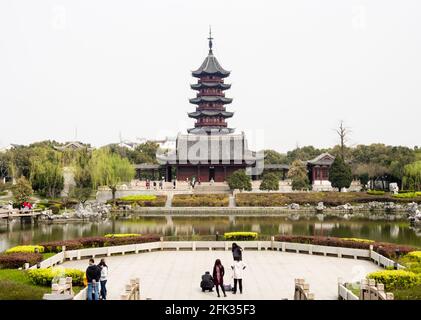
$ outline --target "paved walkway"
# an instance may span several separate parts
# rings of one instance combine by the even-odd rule
[[[223,299],[293,299],[295,278],[304,278],[310,285],[310,292],[315,293],[315,299],[337,299],[337,281],[339,277],[346,281],[357,281],[363,279],[366,274],[379,269],[376,265],[368,261],[273,251],[245,251],[242,258],[247,265],[244,280],[244,293],[235,295],[227,293],[228,297]],[[212,272],[213,264],[216,258],[220,258],[226,270],[224,282],[233,284],[231,268],[232,254],[228,251],[160,251],[155,252],[108,257],[106,261],[109,267],[109,276],[108,285],[109,299],[119,299],[120,294],[124,292],[124,286],[129,283],[130,278],[140,277],[141,287],[141,299],[149,298],[154,300],[201,299],[216,299],[216,293],[202,293],[199,285],[202,274],[206,271]],[[88,264],[87,260],[64,262],[64,267],[85,270]],[[100,262],[98,257],[95,262]]]

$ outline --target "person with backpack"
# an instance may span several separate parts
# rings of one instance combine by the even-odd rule
[[[108,267],[105,262],[105,259],[101,259],[100,263],[97,265],[99,266],[101,270],[100,283],[100,299],[102,300],[106,300],[107,292],[106,286],[108,275]]]
[[[242,294],[243,290],[242,282],[244,270],[245,270],[246,266],[244,262],[240,260],[235,260],[232,266],[231,267],[233,271],[234,283],[233,294],[236,294],[237,290],[237,283],[239,287],[240,294]]]
[[[241,261],[242,259],[242,253],[243,249],[235,243],[232,244],[232,248],[233,260],[236,261]]]
[[[221,288],[225,298],[226,296],[223,280],[224,274],[225,273],[224,268],[219,258],[215,262],[213,270],[213,280],[216,288],[217,296],[220,297],[219,290],[220,289],[217,287],[222,287]]]
[[[87,288],[87,296],[88,300],[99,300],[99,283],[101,276],[101,271],[99,266],[95,265],[94,261],[95,260],[91,258],[89,261],[89,265],[87,269],[86,268]]]

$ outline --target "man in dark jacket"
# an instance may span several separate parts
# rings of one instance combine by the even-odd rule
[[[90,259],[88,268],[86,270],[86,276],[88,284],[87,292],[87,296],[88,300],[99,300],[99,283],[101,275],[101,268],[94,264],[94,259]]]
[[[203,292],[205,292],[205,290],[209,290],[211,293],[213,290],[214,284],[212,276],[211,277],[210,272],[206,271],[204,275],[202,275],[202,280],[200,284],[201,287]]]

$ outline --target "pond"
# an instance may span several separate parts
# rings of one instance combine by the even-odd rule
[[[355,237],[417,246],[421,247],[421,238],[409,225],[406,221],[343,220],[336,218],[325,218],[322,222],[317,219],[302,219],[294,221],[284,217],[249,217],[239,216],[197,217],[163,216],[161,217],[141,217],[133,219],[119,220],[107,219],[102,221],[86,222],[23,224],[15,220],[7,225],[4,221],[0,225],[0,252],[14,245],[27,244],[36,244],[47,241],[71,239],[82,237],[103,235],[109,233],[126,233],[159,234],[172,238],[188,236],[201,236],[212,235],[212,240],[217,231],[220,234],[231,231],[253,231],[266,236],[281,234],[290,235],[312,235],[346,237]]]

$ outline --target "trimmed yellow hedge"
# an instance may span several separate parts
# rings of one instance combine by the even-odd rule
[[[349,241],[361,242],[366,243],[373,243],[376,241],[367,239],[353,238],[341,238],[342,240]]]
[[[23,245],[21,246],[16,246],[6,250],[6,253],[35,253],[35,249],[38,249],[39,254],[44,252],[44,248],[43,246],[35,245]]]
[[[413,251],[411,252],[406,255],[410,260],[414,261],[419,262],[421,263],[421,251]]]
[[[224,238],[227,240],[256,240],[258,236],[258,233],[254,232],[227,232],[229,233],[224,233]]]
[[[52,280],[56,277],[72,277],[72,284],[78,286],[83,285],[84,272],[76,269],[67,269],[60,267],[54,267],[52,268],[40,269],[36,269],[28,270],[28,275],[31,281],[36,285],[47,286],[51,286]]]
[[[179,194],[173,196],[172,203],[172,207],[227,207],[229,204],[229,195],[225,194]]]
[[[404,270],[384,270],[375,272],[368,274],[367,278],[376,280],[376,282],[381,283],[385,285],[386,290],[407,289],[421,284],[421,276],[413,272]]]
[[[132,237],[141,236],[141,234],[131,233],[133,234],[107,234],[103,237],[110,238],[119,238]]]

